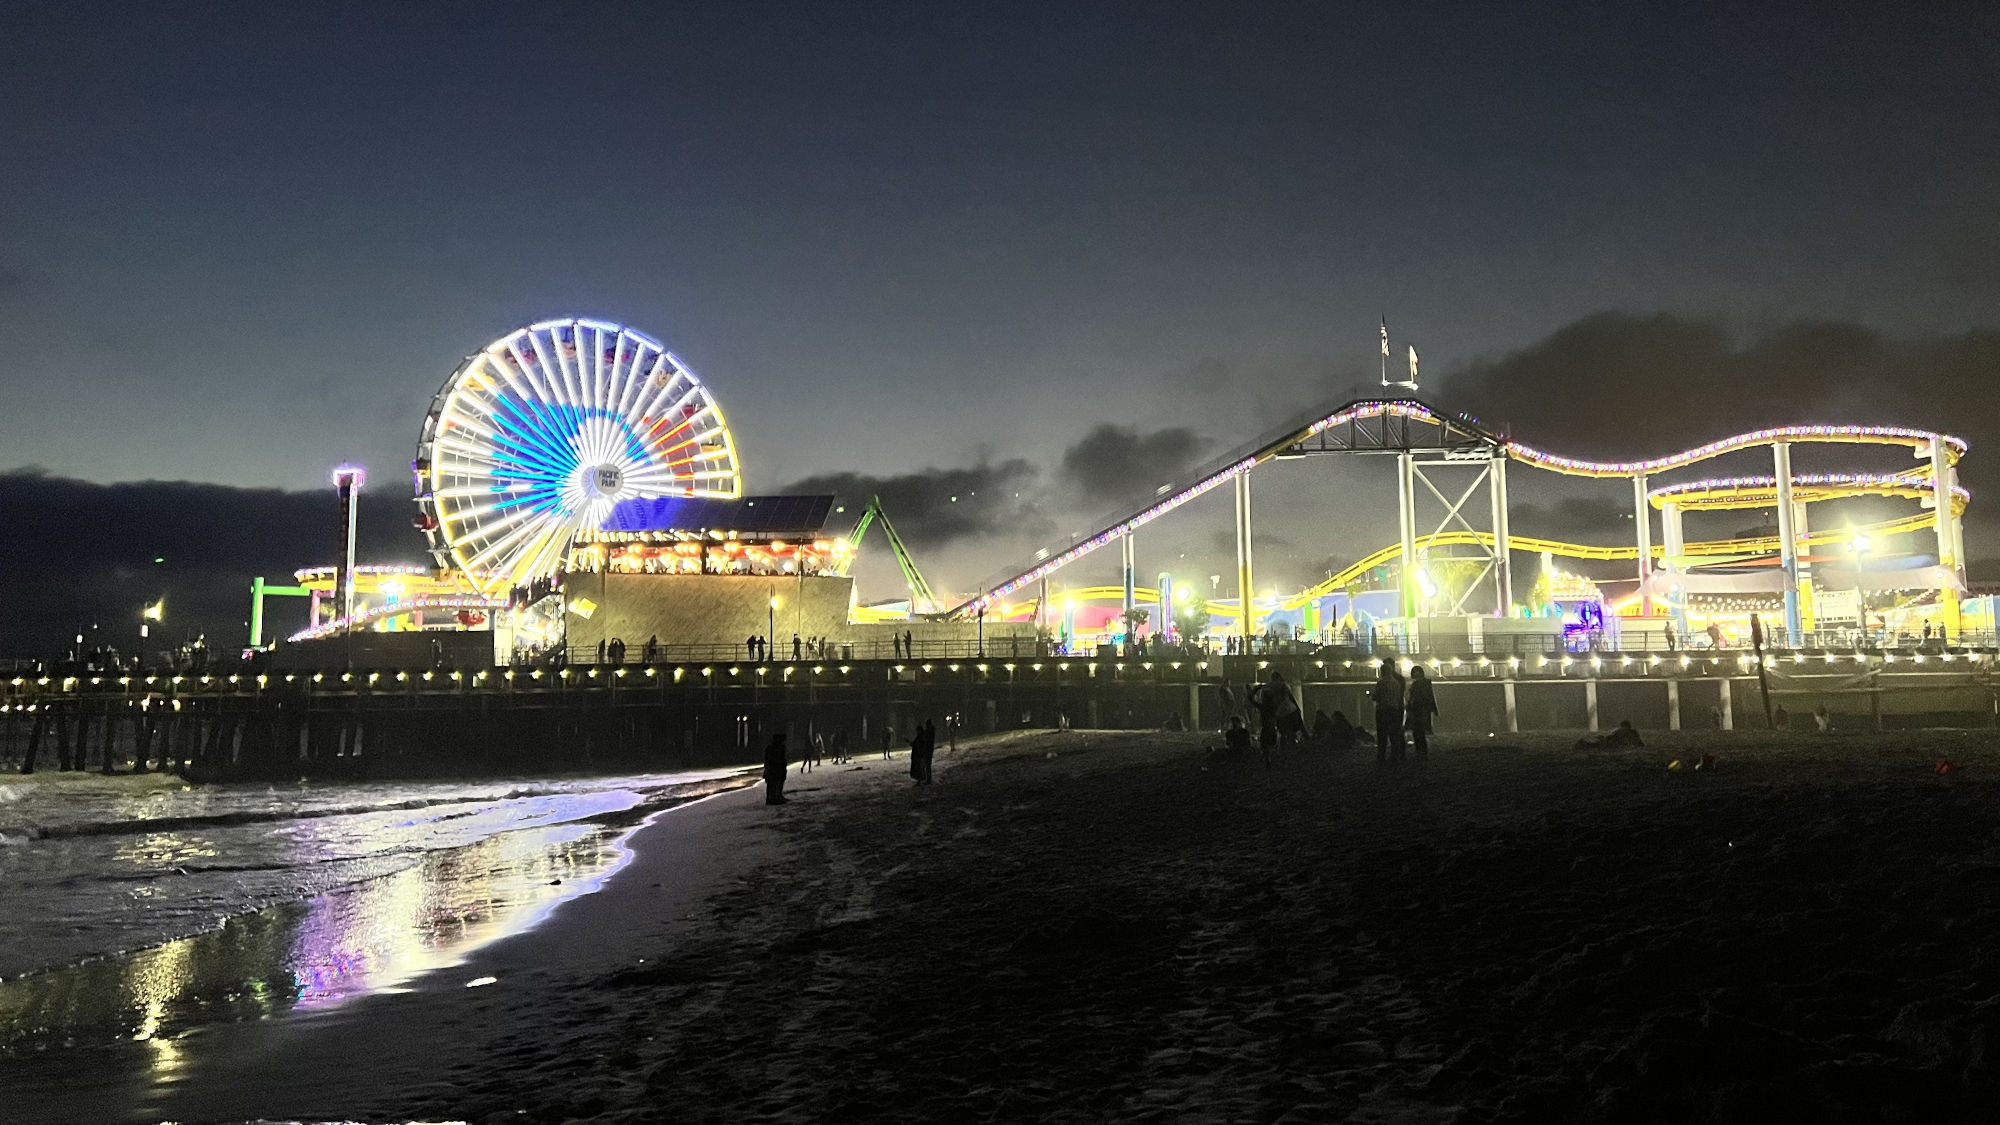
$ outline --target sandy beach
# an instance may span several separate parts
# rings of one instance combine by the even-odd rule
[[[536,929],[482,949],[464,964],[321,1015],[206,1029],[180,1039],[169,1068],[128,1085],[71,1083],[58,1105],[43,1089],[22,1121],[92,1120],[843,1121],[1939,1121],[1981,1119],[2000,1096],[2000,741],[1985,733],[1919,732],[1894,736],[1660,735],[1644,750],[1574,750],[1571,736],[1447,740],[1427,762],[1377,767],[1371,754],[1300,750],[1236,759],[1205,751],[1202,735],[1072,731],[990,736],[939,753],[935,787],[913,787],[900,757],[792,774],[792,804],[767,808],[753,788],[666,812],[633,838],[634,860],[601,890],[566,903]]]

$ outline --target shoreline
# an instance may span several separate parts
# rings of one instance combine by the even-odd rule
[[[911,787],[902,754],[791,776],[788,807],[764,807],[755,786],[685,806],[632,833],[633,860],[595,893],[571,899],[534,929],[485,946],[463,964],[312,1018],[213,1029],[183,1040],[185,1063],[156,1099],[118,1104],[128,1120],[649,1121],[670,1105],[689,1120],[916,1120],[1032,1117],[1053,1120],[1631,1120],[1832,1115],[1862,1107],[1949,1122],[1999,1093],[1990,1043],[2000,1038],[2000,745],[1992,732],[1899,732],[1891,736],[1651,735],[1645,749],[1573,752],[1563,737],[1440,740],[1429,764],[1376,767],[1371,754],[1284,750],[1272,762],[1202,753],[1212,735],[1073,731],[975,738],[939,755],[936,787]],[[1710,771],[1669,773],[1667,760],[1717,756]],[[1950,777],[1930,768],[1945,753],[1965,767]]]

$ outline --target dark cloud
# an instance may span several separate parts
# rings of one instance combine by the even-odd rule
[[[1557,499],[1547,503],[1525,503],[1515,500],[1509,504],[1509,527],[1514,534],[1561,541],[1606,545],[1625,545],[1634,542],[1635,527],[1631,505],[1609,499],[1576,496]]]
[[[878,496],[901,538],[912,548],[936,546],[973,536],[1043,534],[1049,525],[1038,511],[1034,495],[1040,476],[1031,462],[1017,458],[999,462],[882,477],[852,472],[820,474],[791,483],[781,491],[796,494],[833,494],[849,520],[857,518],[870,496]]]
[[[255,575],[289,585],[292,570],[334,562],[341,544],[338,512],[331,489],[308,493],[160,481],[105,485],[53,476],[34,466],[0,474],[0,582],[10,593],[0,604],[0,653],[12,656],[47,655],[68,647],[78,625],[97,624],[99,641],[129,651],[135,642],[139,607],[160,597],[167,599],[166,637],[178,640],[183,633],[205,633],[218,649],[245,643],[250,580]],[[394,490],[364,491],[360,518],[360,557],[369,562],[423,562],[423,537],[411,526],[412,502]],[[303,602],[281,598],[268,606],[273,627],[286,632],[304,622]]]
[[[1379,374],[1375,367],[1345,354],[1331,358],[1315,355],[1277,354],[1228,359],[1208,357],[1164,375],[1161,380],[1171,401],[1219,417],[1211,428],[1231,443],[1247,439],[1246,430],[1259,431],[1301,413],[1329,410],[1361,397],[1380,393]]]
[[[1187,426],[1143,432],[1133,427],[1101,422],[1063,453],[1060,463],[1061,484],[1075,490],[1086,503],[1119,504],[1136,502],[1157,493],[1163,485],[1188,483],[1184,478],[1216,444]]]
[[[1820,322],[1787,324],[1743,341],[1717,323],[1665,314],[1646,316],[1609,312],[1586,317],[1515,353],[1469,365],[1442,382],[1440,404],[1471,413],[1533,445],[1573,455],[1628,458],[1657,455],[1739,432],[1772,425],[1818,422],[1907,425],[1950,432],[1968,438],[1973,449],[1961,468],[1962,480],[1977,494],[2000,498],[2000,418],[1987,408],[2000,367],[2000,332],[1984,330],[1928,340],[1900,341],[1855,324]],[[1802,447],[1794,461],[1798,470],[1909,466],[1909,460],[1821,447]],[[1969,529],[1994,525],[1977,501],[1968,513]],[[1745,457],[1732,464],[1731,472],[1770,472]]]

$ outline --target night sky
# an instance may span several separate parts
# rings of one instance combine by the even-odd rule
[[[504,5],[0,3],[0,329],[0,653],[46,651],[82,616],[119,616],[168,588],[220,636],[244,613],[232,588],[333,554],[329,465],[353,459],[374,469],[368,540],[375,557],[417,559],[404,473],[428,399],[461,358],[520,324],[578,313],[628,323],[660,339],[703,375],[729,413],[752,490],[879,491],[939,587],[958,588],[1303,410],[1336,406],[1377,381],[1377,320],[1423,354],[1426,395],[1561,452],[1639,457],[1771,422],[1849,421],[1941,426],[1972,439],[1965,481],[2000,498],[2000,114],[2000,5],[1956,5],[1431,5],[918,4]],[[1391,536],[1394,490],[1379,464],[1274,468],[1260,512],[1260,577],[1292,585]],[[1614,536],[1629,492],[1524,485],[1516,533]],[[1227,500],[1148,541],[1142,566],[1213,568]],[[1976,502],[1967,526],[1974,559],[2000,554],[2000,527]],[[864,570],[870,595],[896,594],[892,569]]]

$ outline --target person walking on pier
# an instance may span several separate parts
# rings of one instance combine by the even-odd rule
[[[753,662],[756,660],[757,636],[753,634],[746,639],[746,659]]]
[[[786,741],[783,732],[773,736],[765,751],[763,774],[766,786],[766,805],[774,805],[788,803],[783,794],[788,764]]]
[[[791,638],[792,656],[792,661],[797,662],[802,659],[802,642],[800,636],[795,632]]]
[[[1381,662],[1380,673],[1373,689],[1377,747],[1377,762],[1382,763],[1391,760],[1401,761],[1405,756],[1404,712],[1405,680],[1397,670],[1394,659],[1385,659]]]
[[[913,640],[911,632],[906,629],[903,634],[903,640],[904,654],[906,659],[914,659],[913,646]]]
[[[1409,684],[1406,708],[1406,720],[1411,740],[1413,757],[1419,761],[1427,759],[1428,737],[1431,731],[1433,716],[1438,713],[1433,682],[1428,676],[1421,663],[1413,667]]]

